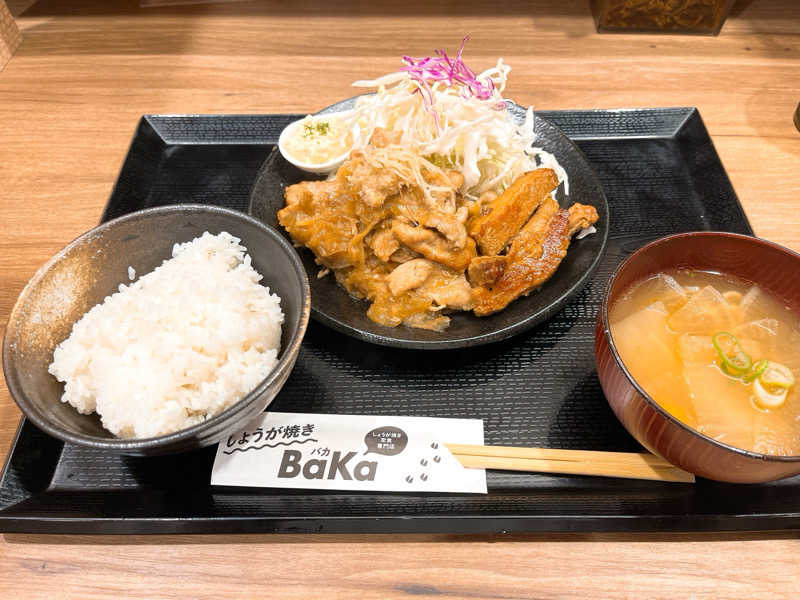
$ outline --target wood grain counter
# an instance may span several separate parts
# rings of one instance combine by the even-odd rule
[[[14,1],[8,2],[24,41],[0,75],[0,323],[3,327],[18,293],[39,266],[66,243],[98,222],[140,115],[147,113],[241,113],[310,112],[353,94],[350,81],[394,70],[400,54],[425,55],[438,47],[455,48],[465,33],[472,34],[464,56],[477,68],[488,66],[501,56],[513,67],[507,96],[542,109],[697,106],[757,234],[800,251],[800,137],[791,119],[800,97],[800,11],[795,0],[739,0],[720,37],[597,35],[585,1],[553,0],[519,2],[279,1],[140,9],[136,1]],[[0,598],[106,598],[128,594],[142,598],[434,598],[554,598],[795,597],[800,586],[800,536],[789,532],[777,534],[696,535],[422,536],[226,536],[103,537],[6,535],[0,542]],[[5,456],[20,415],[4,386],[0,388],[0,456]]]

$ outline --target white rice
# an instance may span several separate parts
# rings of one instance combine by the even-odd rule
[[[201,422],[227,408],[252,390],[276,366],[283,320],[279,297],[258,283],[262,278],[251,266],[251,259],[238,239],[225,232],[215,236],[207,232],[190,242],[174,245],[171,259],[130,285],[121,284],[118,291],[91,309],[74,325],[70,336],[57,347],[49,371],[66,386],[62,398],[83,414],[97,412],[104,427],[119,437],[150,437],[177,431]]]

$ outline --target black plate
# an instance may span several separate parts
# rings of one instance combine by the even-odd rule
[[[475,348],[426,352],[383,347],[350,338],[312,321],[292,374],[271,407],[276,411],[293,412],[482,418],[487,444],[625,451],[640,449],[609,410],[596,377],[593,353],[594,323],[607,277],[625,256],[648,241],[673,232],[710,229],[753,234],[698,113],[695,109],[548,112],[543,116],[575,140],[599,175],[612,213],[607,253],[589,283],[558,315],[533,330],[498,343]],[[800,477],[762,485],[737,486],[700,480],[696,485],[494,471],[487,472],[488,495],[415,495],[267,489],[225,489],[208,487],[214,448],[183,455],[152,458],[123,457],[62,443],[23,420],[0,482],[0,532],[61,533],[421,532],[425,533],[647,531],[704,531],[800,529]],[[300,115],[240,116],[145,116],[140,123],[103,218],[110,218],[143,208],[177,202],[218,204],[245,211],[255,177],[283,127]]]
[[[344,334],[372,343],[403,348],[440,349],[476,346],[498,341],[527,330],[552,317],[573,297],[583,289],[602,258],[609,230],[609,208],[599,180],[581,152],[558,128],[537,114],[533,123],[537,134],[537,145],[554,154],[569,175],[570,197],[565,197],[562,184],[557,193],[557,198],[563,207],[575,202],[596,206],[600,217],[595,234],[580,240],[573,240],[566,257],[553,277],[540,288],[526,297],[518,299],[502,311],[487,317],[477,317],[469,312],[454,313],[448,328],[441,333],[402,326],[393,328],[380,325],[367,318],[368,301],[353,299],[332,277],[317,278],[321,266],[316,264],[310,250],[303,248],[300,253],[311,284],[312,317]],[[284,204],[284,190],[288,185],[315,178],[287,162],[276,147],[268,157],[258,175],[250,198],[250,211],[253,216],[283,232],[290,239],[278,222],[276,213]],[[324,109],[322,113],[341,111],[353,107],[353,98]],[[509,102],[509,109],[520,123],[524,119],[525,109]]]

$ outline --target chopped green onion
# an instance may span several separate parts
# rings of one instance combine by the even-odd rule
[[[752,363],[751,357],[744,352],[735,336],[727,332],[719,332],[713,336],[712,342],[721,360],[723,371],[732,376],[739,376],[743,375],[750,370]]]
[[[730,363],[723,360],[720,366],[721,371],[730,377],[736,379],[743,377],[743,372],[730,366]]]
[[[752,383],[756,404],[763,409],[772,409],[780,407],[785,401],[789,391],[795,385],[795,378],[791,370],[782,364],[762,359],[753,364],[750,356],[745,353],[735,336],[727,332],[719,332],[712,337],[712,342],[720,358],[720,368],[726,374],[735,379],[741,379],[743,383],[748,384]],[[729,383],[733,382],[732,378]]]
[[[760,380],[764,386],[775,388],[789,389],[795,384],[795,378],[791,371],[785,366],[779,363],[772,362],[763,372],[760,376]]]
[[[766,371],[770,364],[769,360],[761,359],[754,364],[750,372],[742,378],[745,383],[750,383],[754,380],[758,378]]]
[[[770,409],[779,407],[785,402],[788,392],[788,388],[772,389],[766,389],[762,384],[760,379],[756,379],[753,385],[753,389],[755,393],[756,402],[760,407]]]
[[[766,363],[753,383],[753,390],[755,394],[756,403],[762,408],[772,409],[780,407],[785,401],[789,391],[795,383],[795,378],[791,370],[779,363],[762,361],[756,364]]]
[[[743,381],[746,383],[750,383],[754,380],[760,377],[767,369],[770,366],[771,362],[765,359],[761,359],[754,363],[749,373],[742,377]]]

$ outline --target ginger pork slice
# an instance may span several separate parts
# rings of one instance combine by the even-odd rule
[[[508,260],[513,263],[523,258],[538,258],[542,252],[544,240],[547,234],[550,222],[559,210],[559,205],[553,197],[548,194],[534,214],[514,238],[507,253]]]
[[[358,215],[352,212],[341,214],[337,200],[342,189],[337,179],[329,181],[308,181],[289,186],[285,191],[286,206],[277,212],[278,221],[291,236],[295,244],[303,245],[311,249],[319,263],[329,268],[336,269],[352,266],[349,250],[350,241],[357,231]]]
[[[555,172],[551,169],[540,168],[526,173],[515,180],[503,193],[488,204],[488,213],[472,218],[468,227],[470,236],[475,239],[482,255],[491,256],[499,254],[520,230],[547,195],[558,186],[558,179]]]
[[[392,226],[392,232],[405,246],[426,258],[444,265],[458,271],[464,271],[468,266],[470,262],[476,255],[475,242],[470,238],[465,236],[463,247],[457,249],[457,240],[453,242],[436,230],[427,227],[411,225],[395,219]]]
[[[500,277],[492,284],[474,289],[475,312],[476,316],[485,316],[504,309],[510,302],[540,286],[554,274],[566,254],[573,234],[597,221],[598,217],[595,207],[574,203],[568,210],[560,209],[552,197],[548,196],[533,216],[513,241],[507,255],[508,264]]]
[[[478,256],[472,259],[469,265],[468,270],[469,281],[473,287],[491,286],[502,276],[507,264],[507,256],[497,255],[499,256]]]
[[[598,221],[599,216],[595,207],[590,205],[586,205],[578,203],[575,203],[569,207],[568,232],[570,237],[581,230],[589,227]]]
[[[536,249],[533,255],[523,255],[514,257],[498,281],[490,287],[476,288],[473,293],[475,302],[474,313],[478,316],[485,316],[503,310],[510,302],[540,286],[552,276],[566,253],[570,240],[567,228],[568,210],[557,210],[556,214],[546,222],[546,233],[542,242]]]

